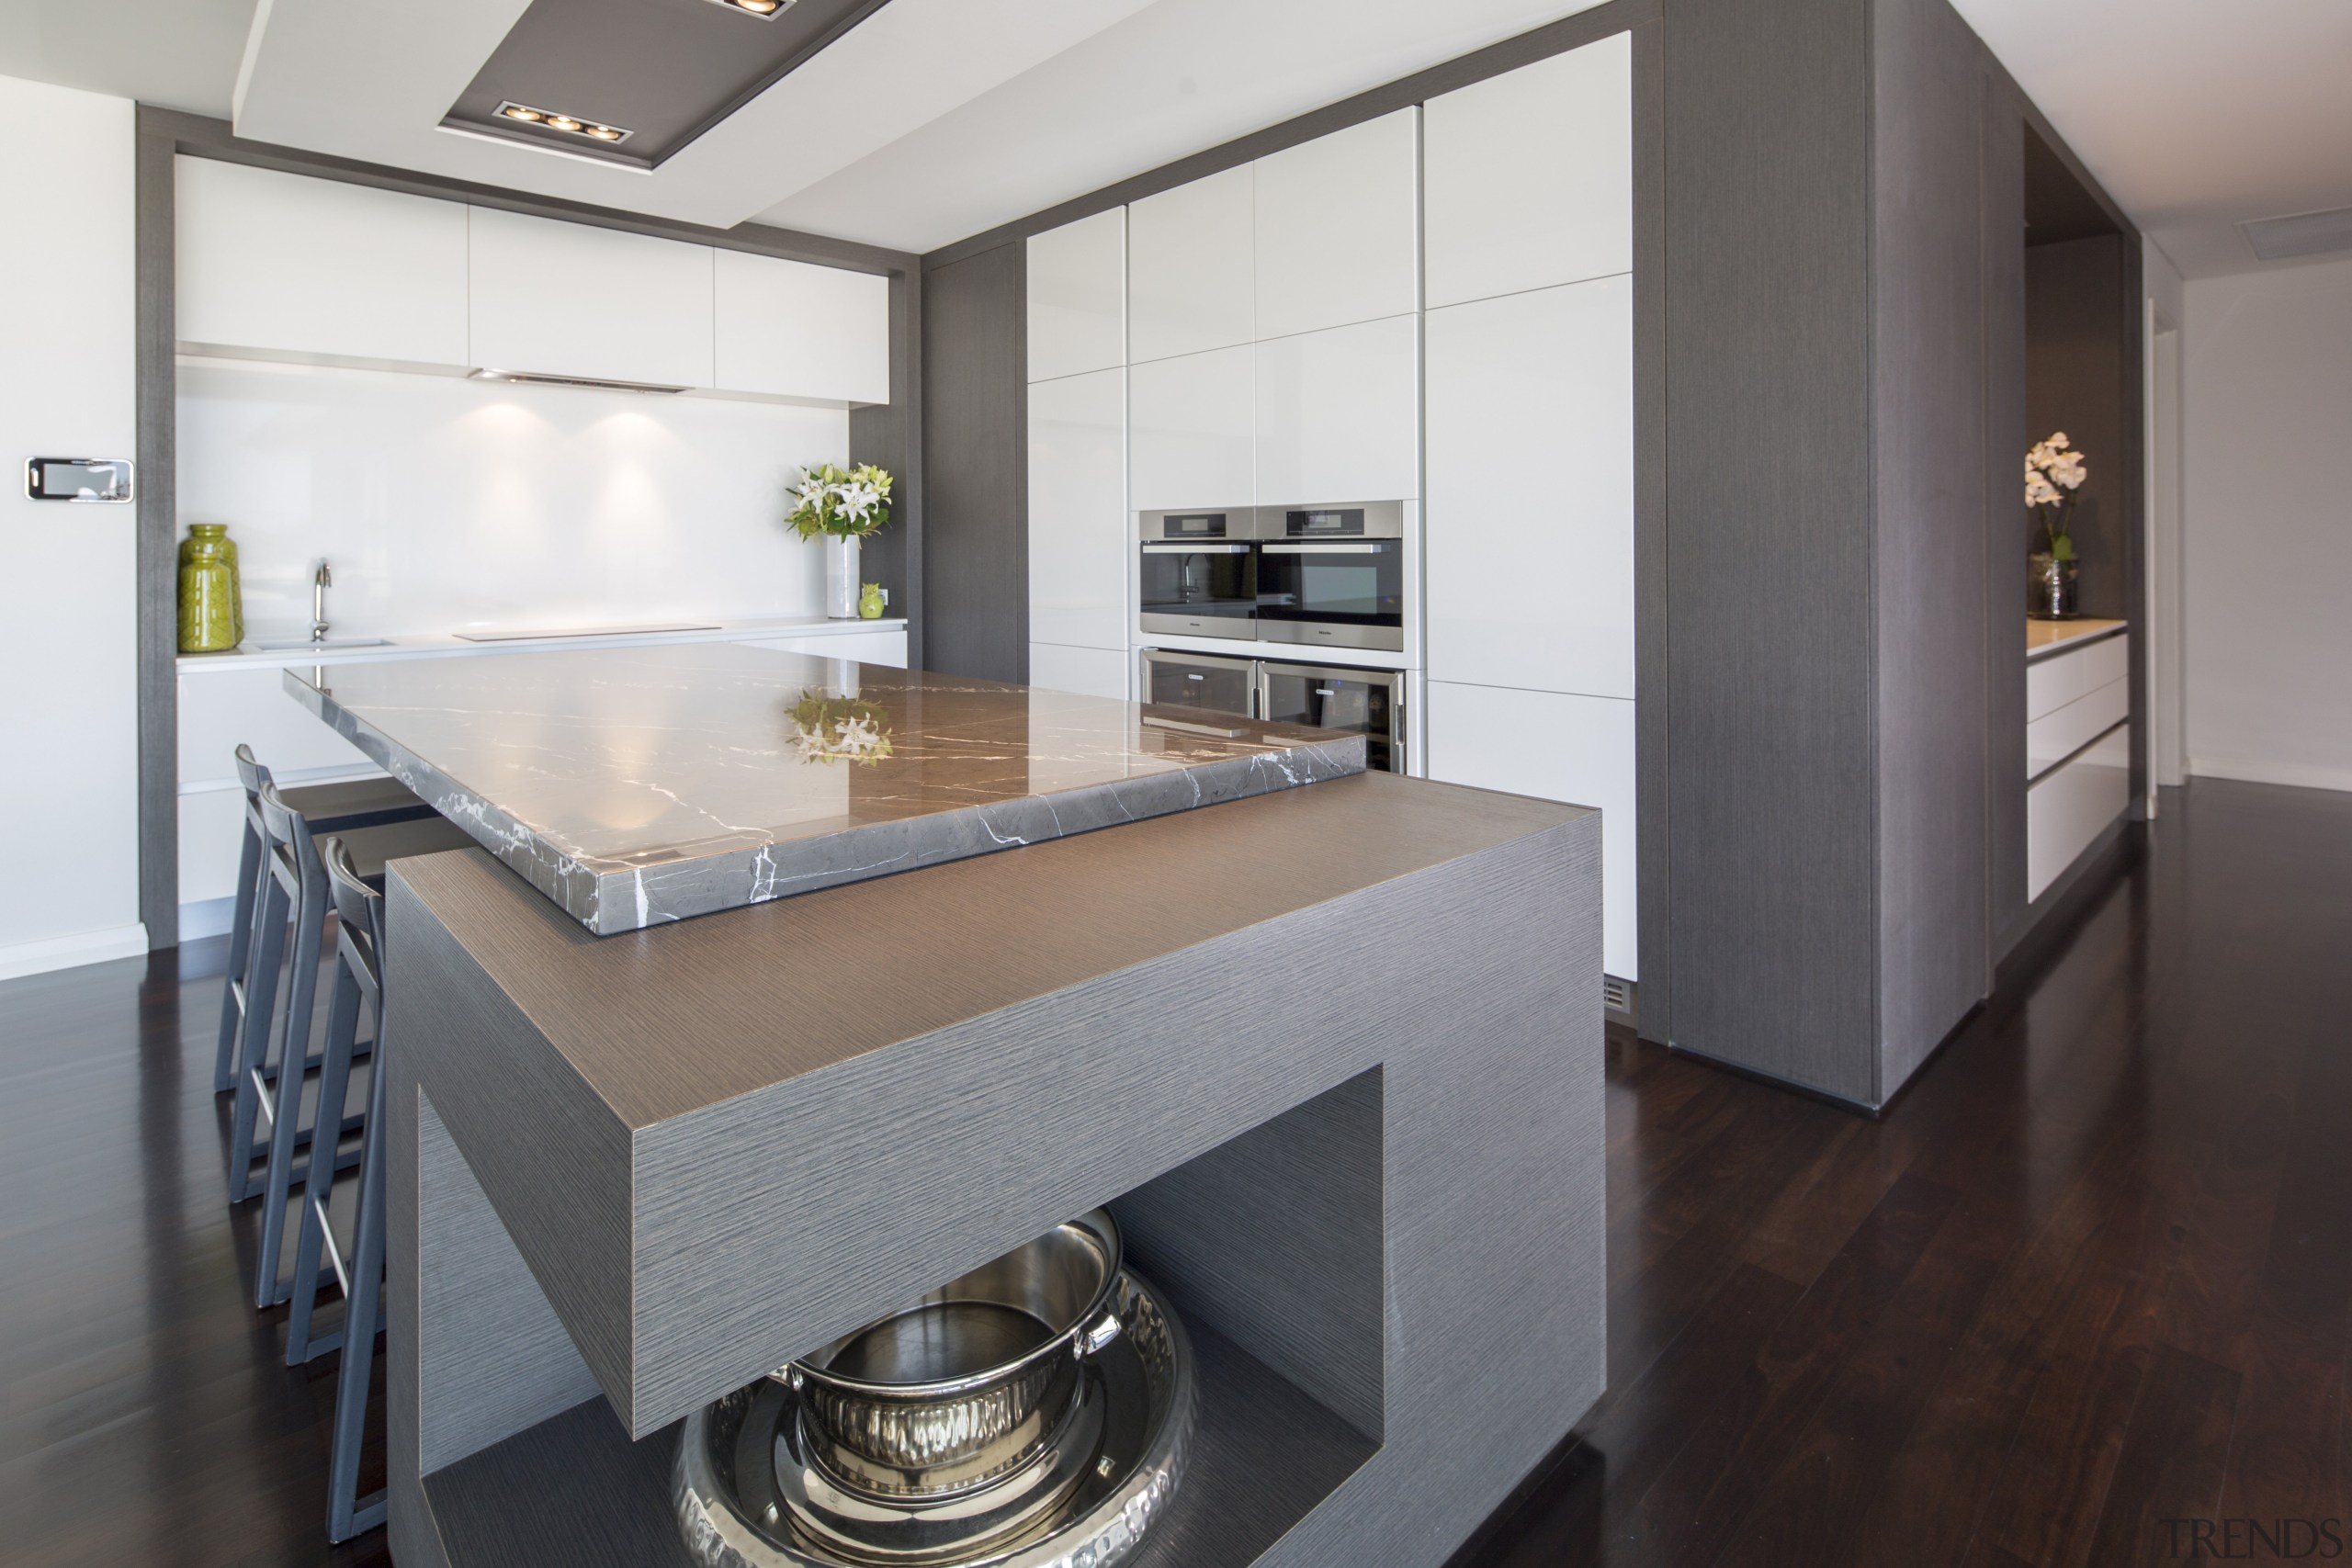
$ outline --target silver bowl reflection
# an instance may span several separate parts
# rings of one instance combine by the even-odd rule
[[[1109,1305],[1121,1264],[1120,1233],[1107,1211],[1097,1210],[1060,1226],[776,1372],[800,1397],[802,1420],[812,1459],[849,1490],[881,1497],[944,1497],[986,1487],[1030,1463],[1051,1446],[1077,1406],[1082,1362],[1118,1337],[1121,1321]]]

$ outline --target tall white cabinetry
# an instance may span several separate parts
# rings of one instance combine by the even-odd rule
[[[1125,699],[1128,694],[1129,556],[1125,312],[1125,213],[1114,209],[1028,240],[1026,254],[1030,682],[1034,685]]]
[[[1635,806],[1631,55],[1629,36],[1619,35],[1430,101],[1424,114],[1426,331],[1426,723],[1430,774],[1440,779],[1598,806],[1604,811],[1604,964],[1610,974],[1638,980]]]

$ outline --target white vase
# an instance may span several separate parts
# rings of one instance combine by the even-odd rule
[[[829,618],[858,619],[860,538],[827,534],[823,538],[825,570],[825,613]]]

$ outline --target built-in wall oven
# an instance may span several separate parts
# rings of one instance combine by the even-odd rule
[[[1402,651],[1405,568],[1403,502],[1392,501],[1322,506],[1258,508],[1256,525],[1258,540],[1257,633],[1262,639],[1332,647]]]
[[[1407,772],[1406,693],[1408,677],[1405,671],[1238,659],[1178,650],[1147,649],[1141,655],[1143,700],[1148,704],[1365,734],[1368,768],[1396,773]]]
[[[1251,507],[1146,513],[1138,513],[1141,558],[1139,581],[1140,627],[1148,633],[1225,637],[1247,641],[1255,638],[1259,592],[1257,547],[1253,539],[1254,515]]]

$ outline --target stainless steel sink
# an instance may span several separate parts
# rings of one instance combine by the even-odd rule
[[[333,637],[316,641],[307,638],[261,642],[255,646],[259,651],[274,652],[315,649],[328,650],[391,646],[391,639],[379,637]]]

